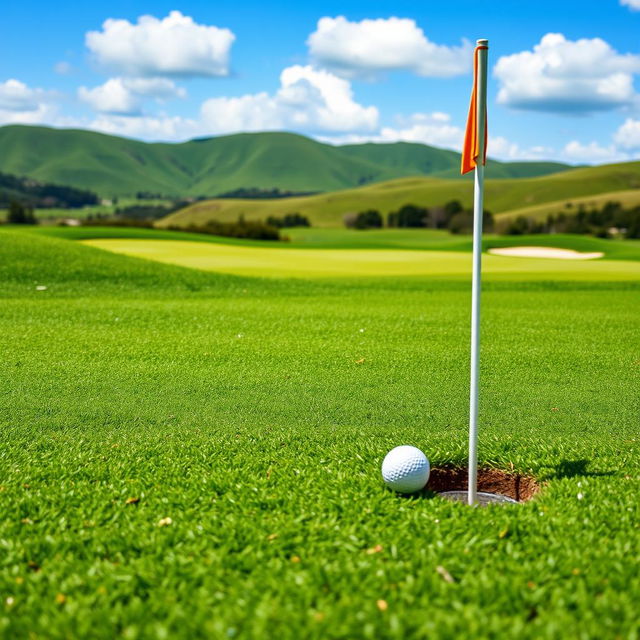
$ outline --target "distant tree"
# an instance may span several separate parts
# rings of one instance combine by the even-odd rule
[[[371,209],[358,213],[355,221],[354,228],[362,230],[373,228],[381,228],[383,225],[383,219],[379,211]]]
[[[625,221],[625,238],[640,239],[640,207],[636,207],[629,211]]]
[[[33,209],[13,199],[10,203],[7,218],[7,222],[11,224],[37,224],[37,220],[34,215]]]
[[[412,204],[405,204],[398,211],[389,213],[387,223],[389,227],[410,228],[427,226],[429,215],[429,210]]]
[[[281,218],[270,216],[266,219],[267,224],[277,228],[294,227],[310,227],[311,225],[308,218],[298,213],[291,213],[285,215]]]
[[[474,219],[473,212],[469,211],[462,211],[457,213],[450,219],[448,227],[450,232],[454,234],[467,234],[472,233]],[[494,224],[494,219],[492,214],[489,210],[484,210],[483,215],[483,231],[489,232],[493,230]]]
[[[444,208],[445,214],[451,217],[456,214],[464,211],[462,204],[457,200],[453,200],[446,203],[443,208]]]

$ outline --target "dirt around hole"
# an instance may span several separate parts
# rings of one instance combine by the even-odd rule
[[[478,469],[478,491],[506,496],[520,502],[526,502],[535,496],[540,491],[540,485],[533,477],[497,469]],[[468,468],[451,465],[443,465],[431,469],[429,480],[425,489],[438,493],[447,491],[468,490]]]

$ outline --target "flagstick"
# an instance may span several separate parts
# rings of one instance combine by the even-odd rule
[[[484,183],[484,168],[482,161],[484,155],[486,116],[487,49],[480,49],[478,55],[477,115],[479,146],[479,153],[475,169],[474,198],[473,251],[471,342],[470,426],[469,431],[469,457],[468,500],[469,506],[477,503],[477,460],[479,377],[481,265]],[[488,46],[488,40],[482,39],[477,41],[477,46]]]

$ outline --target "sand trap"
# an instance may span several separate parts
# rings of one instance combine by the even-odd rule
[[[487,250],[491,254],[503,256],[534,258],[548,258],[568,260],[589,260],[603,257],[604,253],[600,252],[582,253],[574,250],[548,247],[521,246],[519,247],[495,248]]]

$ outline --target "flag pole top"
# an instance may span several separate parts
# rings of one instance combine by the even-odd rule
[[[489,40],[487,39],[478,39],[476,43],[479,46],[488,46]]]

